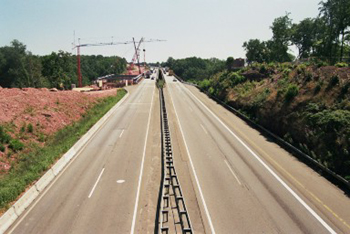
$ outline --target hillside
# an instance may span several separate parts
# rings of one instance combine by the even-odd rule
[[[34,145],[43,146],[48,138],[62,128],[75,122],[81,118],[100,98],[117,94],[115,90],[98,91],[86,93],[82,93],[74,91],[64,91],[52,92],[45,88],[40,89],[30,88],[25,88],[21,89],[15,88],[0,88],[0,174],[7,172],[18,160],[17,154],[20,152],[25,152],[36,147]]]
[[[343,64],[336,66],[324,66],[284,63],[286,64],[256,64],[236,72],[224,71],[213,76],[209,79],[199,82],[200,87],[222,100],[246,115],[251,119],[283,138],[309,155],[327,167],[349,180],[350,180],[350,89],[350,68]]]

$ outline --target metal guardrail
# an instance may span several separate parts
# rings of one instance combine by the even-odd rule
[[[193,233],[189,215],[186,206],[179,179],[178,179],[173,159],[173,155],[170,132],[168,121],[168,117],[162,88],[159,88],[159,94],[161,110],[161,119],[162,141],[161,145],[162,161],[162,173],[160,189],[158,202],[156,222],[155,229],[155,233],[167,234],[173,231],[177,232],[179,226],[181,229],[181,233]],[[173,222],[172,224],[169,218],[171,214]],[[161,71],[160,73],[161,77],[163,75]]]
[[[137,82],[135,83],[139,83],[140,79],[144,78],[143,77],[143,74],[141,74],[139,75],[134,78],[133,79]]]
[[[257,129],[273,139],[282,147],[290,152],[293,152],[297,156],[305,160],[329,175],[338,182],[349,190],[350,188],[350,181],[347,180],[323,165],[310,156],[303,152],[301,150],[287,142],[280,137],[271,132],[262,126],[253,121],[243,114],[236,109],[230,106],[209,93],[202,89],[197,85],[192,83],[186,82],[181,78],[175,74],[173,75],[182,83],[190,85],[198,88],[202,92],[206,94],[206,95],[214,100],[219,104],[245,121],[251,126]]]

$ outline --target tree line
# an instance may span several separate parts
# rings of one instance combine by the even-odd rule
[[[199,80],[207,79],[211,76],[224,69],[225,67],[225,61],[216,58],[204,59],[196,57],[193,57],[181,59],[176,59],[169,57],[166,62],[160,65],[164,67],[168,67],[173,70],[175,74],[186,80],[195,82]]]
[[[77,56],[63,51],[53,52],[49,55],[42,56],[34,55],[29,51],[27,50],[25,45],[17,40],[13,40],[9,46],[0,47],[0,86],[9,88],[16,87],[20,88],[27,87],[42,88],[40,87],[53,88],[61,88],[70,89],[72,84],[77,84]],[[120,74],[127,70],[126,69],[127,61],[123,58],[116,56],[105,57],[101,55],[81,55],[81,66],[83,85],[88,85],[92,83],[90,82],[98,77],[110,74]]]
[[[312,57],[334,63],[339,61],[343,61],[344,57],[350,58],[350,0],[328,0],[319,2],[319,15],[315,18],[307,18],[297,23],[293,23],[290,17],[290,12],[285,15],[277,18],[273,22],[271,28],[273,35],[271,39],[266,41],[262,41],[258,39],[252,39],[244,43],[243,46],[246,51],[246,55],[248,63],[257,62],[261,63],[266,62],[289,62],[294,60],[294,56],[288,52],[288,47],[293,45],[297,47],[298,51],[298,59],[303,59]]]

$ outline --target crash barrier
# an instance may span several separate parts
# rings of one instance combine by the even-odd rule
[[[306,160],[306,162],[319,169],[323,172],[330,176],[335,182],[341,186],[345,186],[348,191],[350,188],[350,181],[347,180],[331,170],[327,168],[316,160],[310,156],[306,154],[296,147],[287,142],[281,138],[260,125],[253,121],[243,114],[236,109],[232,107],[210,94],[206,91],[202,89],[197,85],[192,83],[186,82],[180,77],[174,74],[175,77],[182,83],[193,86],[197,88],[226,109],[233,113],[240,118],[246,122],[252,127],[258,130],[266,135],[275,141],[275,142],[288,151],[294,153],[294,155],[301,159]]]
[[[173,155],[170,132],[168,121],[168,117],[164,100],[163,89],[159,86],[159,92],[161,111],[161,136],[162,140],[161,144],[162,166],[161,184],[160,187],[158,200],[157,213],[155,227],[155,233],[171,233],[171,225],[179,225],[183,233],[193,233],[190,218],[186,206],[185,199],[183,195],[180,183],[175,169],[175,165],[173,159]],[[172,223],[168,217],[172,216],[173,221]],[[173,230],[178,230],[175,226]]]

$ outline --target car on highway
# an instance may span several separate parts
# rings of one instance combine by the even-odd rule
[[[177,82],[177,79],[175,78],[174,77],[173,82]]]
[[[149,79],[152,73],[151,71],[147,71],[146,74],[145,78],[147,79],[148,77]]]

